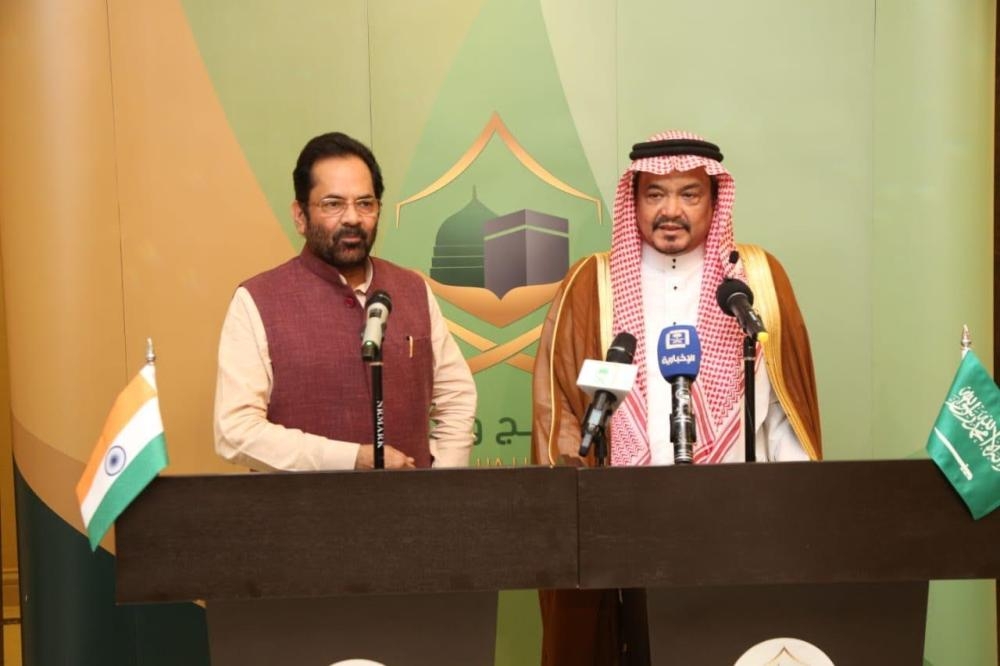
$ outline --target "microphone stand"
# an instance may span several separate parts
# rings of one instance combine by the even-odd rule
[[[607,454],[605,431],[605,427],[604,423],[595,423],[592,428],[584,427],[583,436],[579,453],[582,456],[586,456],[592,447],[594,448],[595,466],[599,467],[604,466]],[[584,418],[584,423],[589,425],[589,423],[593,409],[593,404],[589,408]]]
[[[595,456],[595,462],[597,467],[601,467],[605,466],[607,454],[607,447],[604,427],[600,426],[594,436]]]
[[[756,462],[755,443],[755,375],[756,341],[752,336],[745,336],[743,346],[744,374],[744,386],[745,390],[744,403],[745,445],[745,462]]]
[[[374,357],[369,363],[371,374],[371,390],[373,421],[374,442],[373,463],[374,469],[384,469],[384,420],[382,370],[383,365],[381,347],[376,350]]]
[[[691,397],[691,390],[692,378],[681,375],[670,380],[672,409],[670,416],[670,440],[673,444],[675,464],[693,464],[693,447],[697,440],[695,419]]]

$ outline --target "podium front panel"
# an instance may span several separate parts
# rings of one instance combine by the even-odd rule
[[[647,588],[649,664],[683,664],[690,666],[733,664],[749,649],[770,639],[782,638],[805,642],[821,651],[833,664],[857,666],[884,666],[888,664],[922,665],[923,659],[928,584],[924,582],[864,583],[805,585],[756,585],[752,586]],[[773,646],[765,658],[754,663],[793,664],[816,663],[792,647]]]
[[[156,478],[117,523],[117,599],[121,602],[155,602],[200,599],[302,598],[362,594],[393,594],[575,587],[577,582],[577,542],[576,469],[516,468],[253,474]]]
[[[975,522],[945,478],[930,461],[888,461],[772,463],[588,469],[579,470],[580,586],[590,588],[915,581],[938,579],[996,578],[1000,572],[996,546],[1000,541],[1000,511]]]
[[[273,666],[277,664],[305,664],[324,666],[351,659],[364,659],[389,666],[440,666],[446,664],[461,664],[465,666],[493,666],[496,640],[497,595],[494,591],[450,594],[372,595],[317,599],[271,599],[247,601],[220,600],[209,602],[206,609],[210,641],[211,662],[213,666]]]

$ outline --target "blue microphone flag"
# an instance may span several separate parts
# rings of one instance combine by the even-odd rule
[[[664,379],[670,381],[678,377],[685,377],[693,379],[697,376],[700,367],[701,349],[696,327],[688,325],[679,325],[665,328],[661,333],[657,347],[659,368]]]

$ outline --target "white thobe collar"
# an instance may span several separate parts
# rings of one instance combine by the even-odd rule
[[[705,255],[705,245],[703,244],[686,253],[678,255],[667,255],[644,243],[642,249],[642,262],[643,270],[655,273],[672,273],[678,276],[685,276],[702,269]]]
[[[700,298],[705,249],[702,245],[687,253],[679,255],[665,255],[644,243],[642,250],[642,269],[643,311],[645,332],[647,387],[647,408],[649,416],[647,423],[652,465],[673,464],[673,449],[669,439],[670,387],[661,375],[655,351],[662,329],[677,325],[696,325]]]

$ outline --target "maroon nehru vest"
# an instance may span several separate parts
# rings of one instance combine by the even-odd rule
[[[341,283],[338,271],[305,249],[299,256],[244,283],[259,311],[265,330],[273,371],[273,387],[268,408],[268,421],[334,439],[371,444],[374,440],[370,369],[361,359],[361,336],[365,315],[351,288]],[[372,257],[373,273],[368,295],[381,288],[390,295],[393,305],[383,341],[383,391],[385,422],[385,442],[413,457],[418,467],[430,467],[429,416],[433,382],[433,359],[426,285],[416,273]]]

